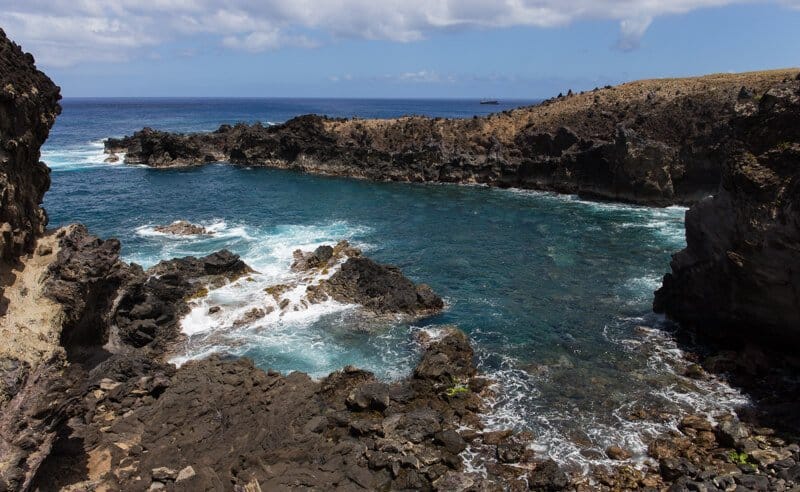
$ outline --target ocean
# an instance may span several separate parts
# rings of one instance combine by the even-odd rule
[[[202,131],[241,121],[275,124],[301,114],[316,113],[339,117],[393,117],[409,114],[464,118],[533,103],[529,101],[506,101],[497,106],[483,106],[472,100],[218,99],[64,99],[62,112],[41,154],[52,170],[52,186],[44,201],[53,227],[81,221],[97,236],[121,239],[123,259],[146,266],[177,256],[204,255],[225,247],[236,253],[257,271],[250,282],[241,281],[211,292],[181,323],[189,338],[175,363],[217,352],[252,358],[258,366],[287,372],[304,371],[318,378],[352,363],[388,380],[407,375],[420,355],[415,336],[423,331],[435,334],[444,325],[457,325],[473,339],[481,370],[495,381],[496,396],[485,419],[486,426],[529,430],[536,436],[537,450],[575,468],[609,462],[603,452],[609,444],[626,447],[643,460],[648,436],[674,428],[676,415],[685,411],[721,413],[745,402],[742,395],[716,380],[697,382],[680,375],[684,355],[669,336],[666,321],[651,312],[652,299],[673,253],[684,247],[684,207],[654,208],[580,200],[575,196],[471,186],[380,183],[217,164],[187,169],[156,169],[103,162],[103,138],[124,136],[145,126],[172,131]],[[409,323],[399,320],[372,321],[354,315],[353,307],[329,302],[286,316],[270,315],[249,325],[232,327],[232,320],[261,302],[264,287],[291,279],[289,267],[294,249],[308,249],[346,239],[377,261],[394,264],[416,282],[426,282],[447,301],[443,314]],[[172,237],[157,233],[153,227],[180,219],[202,224],[216,233],[210,237]],[[207,316],[209,305],[223,305],[230,314],[221,321]]]

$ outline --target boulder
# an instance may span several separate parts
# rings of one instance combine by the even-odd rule
[[[179,220],[167,225],[161,225],[154,227],[154,231],[166,234],[179,235],[213,235],[213,232],[208,231],[204,226],[196,225],[184,220]]]
[[[380,314],[399,313],[414,315],[430,314],[441,310],[445,303],[426,285],[416,285],[404,275],[397,267],[380,264],[368,258],[362,257],[351,257],[341,266],[340,270],[324,281],[324,289],[331,297],[341,302],[359,304],[372,311]]]

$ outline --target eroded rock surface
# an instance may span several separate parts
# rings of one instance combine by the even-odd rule
[[[415,317],[433,314],[444,309],[444,301],[427,284],[416,284],[406,277],[397,267],[378,263],[367,257],[357,248],[343,240],[334,245],[322,245],[312,252],[295,251],[291,270],[297,273],[297,278],[287,283],[265,288],[268,303],[264,308],[281,312],[304,309],[310,305],[333,299],[341,303],[358,305],[367,312],[379,315],[405,315]],[[286,293],[304,289],[299,303],[291,301]]]
[[[43,233],[47,223],[47,217],[40,204],[50,184],[49,169],[39,161],[41,146],[47,138],[49,131],[61,109],[59,103],[61,90],[45,74],[36,69],[33,57],[7,38],[4,32],[0,29],[0,263],[11,263],[21,254],[31,251],[37,237]]]
[[[162,233],[182,236],[189,235],[212,235],[213,233],[209,231],[203,226],[194,224],[184,220],[179,220],[167,225],[161,225],[154,227],[154,231]]]
[[[285,376],[255,368],[248,359],[226,360],[216,357],[188,363],[177,370],[169,366],[148,366],[115,356],[97,367],[97,379],[89,381],[83,403],[87,411],[82,422],[70,422],[71,433],[82,436],[87,462],[105,461],[103,467],[87,469],[82,477],[61,471],[57,460],[44,466],[50,477],[69,476],[68,483],[86,487],[103,485],[124,490],[148,490],[155,482],[175,490],[228,490],[257,481],[263,491],[303,487],[320,490],[433,489],[452,490],[445,486],[454,476],[464,475],[463,460],[458,454],[466,445],[458,430],[462,426],[480,426],[476,412],[483,408],[479,393],[471,391],[447,396],[454,382],[417,371],[414,376],[392,384],[378,382],[371,373],[348,367],[317,382],[300,372]],[[429,345],[422,360],[435,358],[443,371],[469,387],[476,373],[469,341],[455,329]],[[498,477],[493,474],[486,478],[471,474],[473,483],[499,487]],[[524,476],[527,468],[521,467],[515,475]],[[531,454],[523,460],[534,467]]]
[[[720,162],[712,157],[718,142],[732,130],[729,122],[739,101],[754,99],[795,72],[779,71],[713,75],[699,78],[647,80],[551,99],[539,105],[471,119],[448,119],[411,116],[386,120],[334,119],[313,115],[300,116],[278,126],[246,125],[223,125],[215,132],[184,135],[145,129],[121,139],[107,139],[105,146],[108,153],[126,152],[125,162],[160,167],[195,165],[222,160],[236,164],[294,169],[312,173],[394,181],[472,183],[546,190],[653,205],[696,202],[717,190],[721,174]]]
[[[690,209],[686,216],[687,247],[673,257],[670,274],[666,275],[662,288],[656,293],[655,308],[701,335],[728,346],[740,347],[751,344],[775,348],[785,353],[796,353],[800,346],[800,81],[792,80],[772,88],[759,99],[737,105],[737,116],[732,123],[736,131],[720,148],[724,171],[720,190],[714,197],[701,202]]]

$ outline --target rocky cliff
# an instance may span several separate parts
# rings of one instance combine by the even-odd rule
[[[47,138],[49,131],[61,109],[58,103],[60,99],[60,89],[43,73],[36,69],[32,55],[25,53],[0,30],[0,263],[10,264],[22,254],[30,251],[36,238],[43,233],[47,223],[47,216],[40,206],[42,199],[50,184],[49,169],[39,161],[41,146]]]
[[[795,75],[792,71],[774,71],[677,79],[640,81],[552,99],[531,107],[470,119],[407,117],[386,120],[334,119],[311,115],[299,117],[277,126],[245,125],[224,125],[212,133],[184,135],[158,131],[147,128],[121,139],[107,139],[106,151],[113,154],[125,152],[125,162],[160,167],[185,166],[217,161],[253,166],[286,168],[322,174],[395,181],[473,183],[574,193],[589,197],[656,205],[696,202],[717,190],[722,170],[713,155],[717,144],[731,132],[729,121],[735,114],[736,104],[760,96],[771,86]]]
[[[686,214],[686,248],[674,256],[671,268],[655,298],[655,310],[666,314],[699,334],[728,345],[741,346],[746,344],[767,345],[795,355],[800,347],[800,80],[793,79],[776,85],[759,98],[738,105],[732,123],[733,133],[718,148],[723,171],[721,187],[716,195],[695,205]]]
[[[250,268],[230,252],[165,261],[148,270],[119,260],[120,242],[96,238],[78,224],[44,234],[45,214],[37,207],[47,186],[47,168],[38,162],[39,147],[58,111],[58,89],[0,32],[2,80],[35,82],[21,92],[13,83],[2,98],[3,246],[5,298],[0,325],[0,490],[282,490],[292,488],[319,490],[563,490],[611,490],[671,487],[680,490],[784,490],[800,483],[800,447],[773,436],[771,429],[751,429],[732,419],[716,423],[688,415],[670,436],[654,439],[647,453],[659,463],[640,471],[623,465],[615,475],[602,470],[595,481],[571,482],[558,465],[530,449],[530,434],[483,430],[480,416],[492,383],[478,375],[468,337],[454,328],[443,329],[437,339],[419,336],[420,359],[411,375],[392,383],[381,382],[368,372],[348,367],[316,382],[302,373],[283,375],[258,369],[248,360],[213,357],[177,368],[163,361],[181,335],[178,322],[196,296],[248,273]],[[757,98],[743,94],[734,121],[720,196],[697,205],[687,250],[676,257],[673,271],[659,297],[659,307],[690,324],[701,320],[702,303],[719,302],[721,315],[737,324],[751,318],[767,334],[790,333],[797,302],[797,82],[787,82]],[[430,313],[442,308],[442,301],[428,287],[411,283],[398,269],[363,258],[351,251],[341,269],[314,293],[359,303],[375,313]],[[255,154],[264,151],[263,134],[278,139],[279,155],[297,162],[338,150],[327,141],[358,122],[310,118],[296,120],[297,133],[244,126],[220,132],[253,132]],[[152,155],[195,162],[184,141],[195,139],[206,153],[207,136],[154,138]],[[296,254],[294,268],[300,273],[328,268],[347,244]],[[572,136],[586,129],[576,119],[573,132],[558,130],[542,141],[560,167],[565,152],[577,152]],[[464,461],[470,459],[485,465],[485,473],[472,473]],[[643,125],[633,140],[654,138]],[[632,139],[630,130],[619,129],[613,138]],[[409,123],[410,141],[420,140],[414,123]],[[724,293],[729,286],[752,297]],[[428,126],[438,120],[410,119]],[[224,138],[214,152],[226,153]],[[713,290],[707,295],[701,287],[706,281]]]

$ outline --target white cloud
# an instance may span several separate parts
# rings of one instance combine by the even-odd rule
[[[151,48],[170,41],[180,41],[199,35],[212,36],[222,48],[255,52],[290,46],[313,47],[333,38],[355,38],[413,42],[439,31],[459,29],[489,29],[519,26],[546,28],[562,26],[581,20],[607,20],[620,22],[619,48],[625,50],[635,49],[652,21],[660,16],[685,13],[696,9],[751,1],[772,1],[790,7],[800,7],[800,0],[436,0],[148,0],[26,0],[0,0],[0,26],[37,56],[44,65],[63,66],[85,61],[125,60],[144,48]]]
[[[638,48],[641,40],[652,21],[652,17],[635,18],[625,19],[620,22],[620,34],[617,47],[624,51],[630,51]]]

